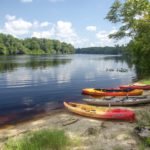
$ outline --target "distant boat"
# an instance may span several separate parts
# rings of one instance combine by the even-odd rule
[[[127,72],[129,70],[127,69],[121,68],[116,70],[119,72]]]
[[[137,105],[150,103],[150,96],[146,96],[148,97],[139,98],[137,97],[117,97],[109,99],[110,100],[103,98],[99,99],[93,98],[86,98],[82,100],[89,104],[101,106],[133,106]]]
[[[99,88],[101,89],[90,88],[86,88],[82,90],[82,94],[96,96],[134,96],[141,95],[143,92],[143,90],[129,89],[130,88],[126,89],[115,88],[107,89]]]
[[[99,107],[88,105],[76,103],[68,102],[69,103],[65,102],[64,101],[64,106],[69,110],[74,113],[79,114],[79,115],[89,117],[101,119],[117,120],[134,121],[135,119],[135,115],[133,111],[128,109],[116,108],[103,107]]]
[[[110,68],[109,70],[107,67],[106,71],[110,71],[110,72],[115,70]]]

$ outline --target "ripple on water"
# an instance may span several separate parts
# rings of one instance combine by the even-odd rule
[[[103,87],[112,87],[117,86],[120,84],[127,84],[131,82],[136,76],[134,69],[130,68],[127,62],[122,63],[122,59],[117,59],[111,55],[107,60],[105,55],[100,55],[56,55],[54,56],[13,56],[9,57],[5,56],[0,59],[0,98],[0,114],[2,115],[1,122],[4,123],[8,123],[8,120],[21,120],[24,118],[33,117],[35,114],[49,112],[55,109],[63,107],[63,101],[81,101],[84,96],[80,94],[82,89],[88,87],[94,87],[98,88]],[[106,68],[112,68],[115,70],[118,68],[127,68],[128,72],[124,73],[116,72],[117,71],[110,72],[106,71]]]

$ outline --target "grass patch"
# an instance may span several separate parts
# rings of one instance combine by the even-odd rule
[[[144,126],[147,125],[145,126],[150,125],[150,112],[149,114],[150,110],[150,109],[146,109],[148,110],[142,110],[137,112],[137,122],[138,126]]]
[[[149,114],[150,110],[150,109],[148,109],[146,110],[138,111],[137,114],[138,117],[137,124],[139,127],[150,126],[150,112]],[[145,149],[150,147],[150,138],[148,137],[146,138],[140,138],[139,149],[140,150],[145,150]]]
[[[150,148],[150,138],[144,138],[146,139],[142,139],[140,142],[140,145],[139,146],[140,150],[145,150],[146,148]]]
[[[45,129],[38,131],[27,134],[22,137],[15,139],[8,140],[6,144],[4,146],[4,150],[66,150],[68,145],[70,144],[70,140],[67,135],[66,135],[64,131],[60,130],[54,130]]]
[[[148,145],[150,148],[150,138],[146,138],[144,141],[147,147]]]
[[[149,79],[145,79],[138,81],[145,84],[150,84],[150,77]]]

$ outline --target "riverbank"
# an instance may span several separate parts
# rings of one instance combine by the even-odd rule
[[[29,121],[8,126],[0,130],[0,146],[2,146],[8,139],[17,137],[33,131],[47,128],[54,129],[61,129],[65,131],[69,136],[70,138],[74,140],[78,139],[80,144],[72,149],[81,150],[91,150],[89,149],[98,150],[114,150],[118,149],[125,150],[138,150],[139,148],[139,142],[140,142],[138,138],[135,134],[133,129],[137,126],[137,122],[131,123],[127,122],[115,121],[110,121],[100,120],[82,117],[71,113],[66,110],[60,110],[56,112],[51,114],[47,114],[46,116],[40,116],[34,119]],[[136,107],[129,108],[135,111],[137,120],[137,121],[142,119],[141,118],[139,111],[150,111],[149,105],[145,105]],[[149,91],[145,92],[144,91],[144,95],[150,95]]]
[[[116,146],[120,147],[124,147],[126,150],[134,147],[135,150],[137,150],[137,142],[136,140],[132,138],[132,131],[135,126],[135,123],[121,122],[108,121],[98,120],[86,118],[72,114],[71,113],[66,111],[67,112],[60,113],[55,115],[49,116],[44,117],[37,120],[32,121],[23,123],[21,124],[17,124],[14,126],[7,127],[7,129],[1,129],[0,134],[0,138],[1,144],[7,141],[7,139],[17,137],[21,135],[32,131],[39,130],[44,129],[42,128],[58,129],[62,129],[68,134],[70,138],[74,139],[79,139],[79,141],[82,141],[81,145],[76,149],[80,149],[79,150],[93,149],[95,150],[101,147],[102,149],[109,150],[112,148],[114,149]]]
[[[146,78],[148,79],[144,79],[140,81],[141,83],[146,84],[150,84],[150,78]]]

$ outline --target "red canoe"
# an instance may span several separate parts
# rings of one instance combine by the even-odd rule
[[[150,90],[150,85],[146,84],[138,83],[133,83],[135,84],[125,85],[121,85],[120,88],[123,89],[129,89],[127,88],[134,89],[139,89],[146,90]]]

